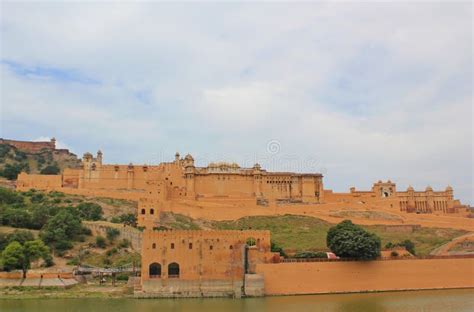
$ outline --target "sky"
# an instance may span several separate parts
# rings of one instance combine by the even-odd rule
[[[155,164],[173,159],[176,151],[192,154],[199,166],[214,161],[238,162],[242,166],[252,166],[257,162],[269,171],[323,172],[325,188],[346,192],[352,186],[367,191],[376,180],[395,181],[400,191],[411,185],[421,191],[429,185],[440,191],[451,184],[457,198],[474,205],[473,160],[473,8],[471,2],[408,2],[219,3],[105,2],[1,2],[0,6],[0,86],[1,116],[0,137],[24,140],[38,140],[55,137],[60,144],[82,157],[83,152],[102,150],[107,163]]]

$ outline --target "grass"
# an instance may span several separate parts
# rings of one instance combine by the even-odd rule
[[[18,299],[22,300],[27,299],[58,298],[115,298],[132,297],[133,293],[131,288],[126,287],[126,282],[120,281],[116,282],[117,287],[112,287],[110,281],[109,281],[107,285],[98,285],[97,283],[91,284],[78,284],[69,288],[49,287],[10,287],[0,288],[0,298],[5,299]]]
[[[205,228],[225,230],[244,230],[248,229],[259,230],[270,230],[272,241],[288,252],[315,251],[321,251],[328,250],[326,246],[326,237],[328,229],[334,225],[318,218],[306,216],[293,215],[273,216],[254,216],[242,218],[234,221],[208,221],[196,220],[182,215],[167,213],[164,225],[176,229],[201,229],[205,224]],[[381,239],[383,248],[389,242],[396,243],[408,239],[415,243],[415,247],[418,255],[427,255],[433,250],[459,236],[466,234],[468,231],[442,228],[423,228],[416,229],[411,233],[387,231],[385,225],[372,225],[370,226],[363,226],[366,230],[376,233]]]

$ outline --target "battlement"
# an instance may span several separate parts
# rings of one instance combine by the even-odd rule
[[[5,144],[10,145],[20,150],[30,153],[36,153],[46,149],[47,150],[54,151],[56,148],[56,140],[57,139],[53,138],[49,141],[42,141],[38,142],[30,141],[26,141],[12,140],[0,138],[0,144]]]

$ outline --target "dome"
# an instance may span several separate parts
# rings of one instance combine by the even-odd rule
[[[446,191],[453,191],[453,188],[452,187],[448,185],[446,188]]]
[[[414,188],[410,185],[407,189],[407,191],[414,191]]]
[[[185,160],[189,160],[193,161],[194,160],[192,156],[189,154],[188,153],[185,157]]]
[[[426,189],[426,191],[433,191],[432,187],[431,186],[427,186]]]

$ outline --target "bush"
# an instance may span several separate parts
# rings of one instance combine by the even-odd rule
[[[392,256],[390,257],[398,257],[399,255],[397,251],[392,251],[390,255]]]
[[[408,240],[403,240],[405,241],[401,242],[401,246],[405,247],[405,249],[411,253],[411,254],[416,255],[415,245],[412,241]]]
[[[41,231],[40,236],[45,242],[53,247],[58,250],[64,250],[69,249],[73,246],[70,241],[77,239],[78,235],[80,235],[82,230],[81,222],[79,218],[69,210],[64,209],[54,216],[55,217],[50,218]]]
[[[49,165],[44,168],[40,171],[40,174],[47,175],[56,175],[60,173],[60,168],[55,164],[51,165]]]
[[[327,246],[338,256],[345,258],[351,258],[363,260],[371,260],[380,256],[381,242],[379,237],[372,233],[368,232],[359,226],[354,224],[349,220],[345,220],[337,225],[330,228],[327,235]]]
[[[119,243],[119,248],[128,248],[130,245],[130,241],[129,241],[126,239],[122,239]]]
[[[81,219],[86,220],[97,221],[101,219],[103,214],[102,207],[95,203],[85,202],[75,206],[78,211],[81,218]]]
[[[118,235],[120,235],[120,231],[118,229],[112,228],[108,228],[106,229],[106,233],[107,239],[111,242],[113,242]]]
[[[116,276],[116,280],[121,281],[128,281],[129,277],[129,275],[125,274],[121,273],[123,274],[119,274]]]
[[[274,252],[279,252],[280,256],[287,257],[287,256],[282,247],[281,247],[275,243],[273,242],[271,242],[271,251]]]
[[[327,259],[327,256],[326,252],[318,252],[307,251],[303,252],[300,252],[298,253],[293,257],[298,258],[316,258]]]
[[[95,242],[96,247],[101,248],[105,248],[106,246],[106,239],[102,236],[97,236],[96,239],[96,244]]]
[[[16,180],[19,173],[24,170],[26,171],[30,169],[29,168],[28,164],[24,163],[22,164],[6,164],[3,170],[0,170],[0,176],[2,176],[8,179],[9,180]]]
[[[115,248],[110,248],[112,249],[107,250],[106,255],[108,256],[112,256],[112,255],[117,253],[118,252],[117,248],[113,247]]]

